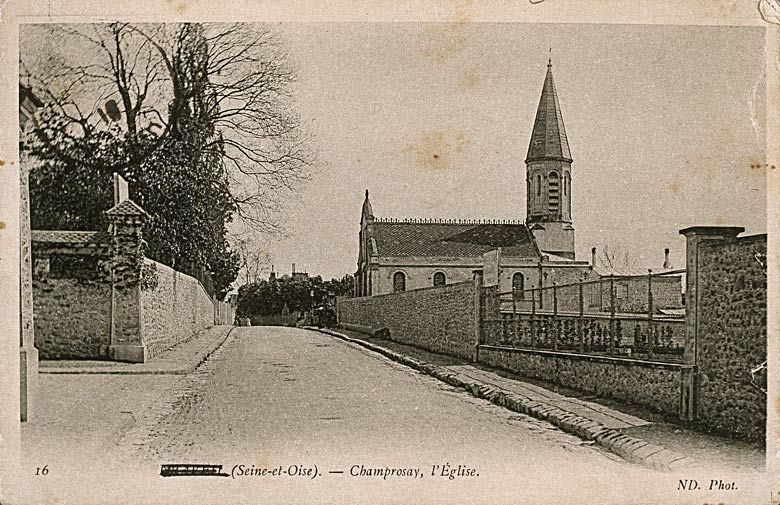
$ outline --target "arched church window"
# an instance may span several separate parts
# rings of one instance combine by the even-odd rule
[[[541,188],[542,184],[541,175],[537,175],[536,186],[536,192],[537,196],[541,196]]]
[[[524,277],[522,273],[518,272],[513,275],[512,279],[512,283],[513,295],[515,299],[524,299]]]
[[[558,212],[559,208],[559,204],[560,198],[559,176],[557,172],[550,172],[548,179],[548,211],[552,213]]]
[[[405,274],[402,272],[396,272],[393,277],[393,292],[401,292],[405,291]]]
[[[446,283],[446,277],[444,273],[442,272],[438,272],[434,274],[433,279],[433,286],[436,287],[440,287],[445,285]]]

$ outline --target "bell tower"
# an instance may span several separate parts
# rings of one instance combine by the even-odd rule
[[[574,229],[571,216],[571,169],[572,159],[561,113],[552,73],[552,62],[548,60],[547,71],[536,115],[526,159],[527,205],[527,223],[534,236],[541,251],[571,259],[575,259]]]

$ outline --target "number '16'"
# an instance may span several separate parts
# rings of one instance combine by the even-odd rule
[[[35,475],[38,476],[43,476],[47,475],[49,471],[48,470],[47,465],[43,466],[45,467],[36,467],[36,470]]]

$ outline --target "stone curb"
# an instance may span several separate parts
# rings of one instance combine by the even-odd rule
[[[595,443],[626,460],[653,469],[667,472],[698,467],[696,461],[658,445],[649,443],[637,438],[628,436],[615,429],[609,428],[595,421],[544,403],[473,380],[465,381],[455,373],[443,367],[435,366],[360,339],[355,339],[331,330],[311,327],[304,328],[333,336],[376,352],[392,360],[432,376],[450,385],[464,389],[476,397],[488,400],[507,409],[547,421],[566,432]]]
[[[39,367],[39,373],[46,374],[100,374],[123,375],[180,375],[189,373],[193,371],[224,343],[235,327],[231,325],[226,332],[211,340],[205,348],[186,364],[172,364],[167,367],[153,368],[149,365],[143,364],[135,365],[139,368],[130,368],[134,365],[95,367],[73,368]]]

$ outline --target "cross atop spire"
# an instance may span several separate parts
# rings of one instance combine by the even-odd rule
[[[568,143],[552,73],[551,58],[548,58],[547,71],[538,107],[527,155],[526,162],[537,160],[549,160],[572,161]]]

